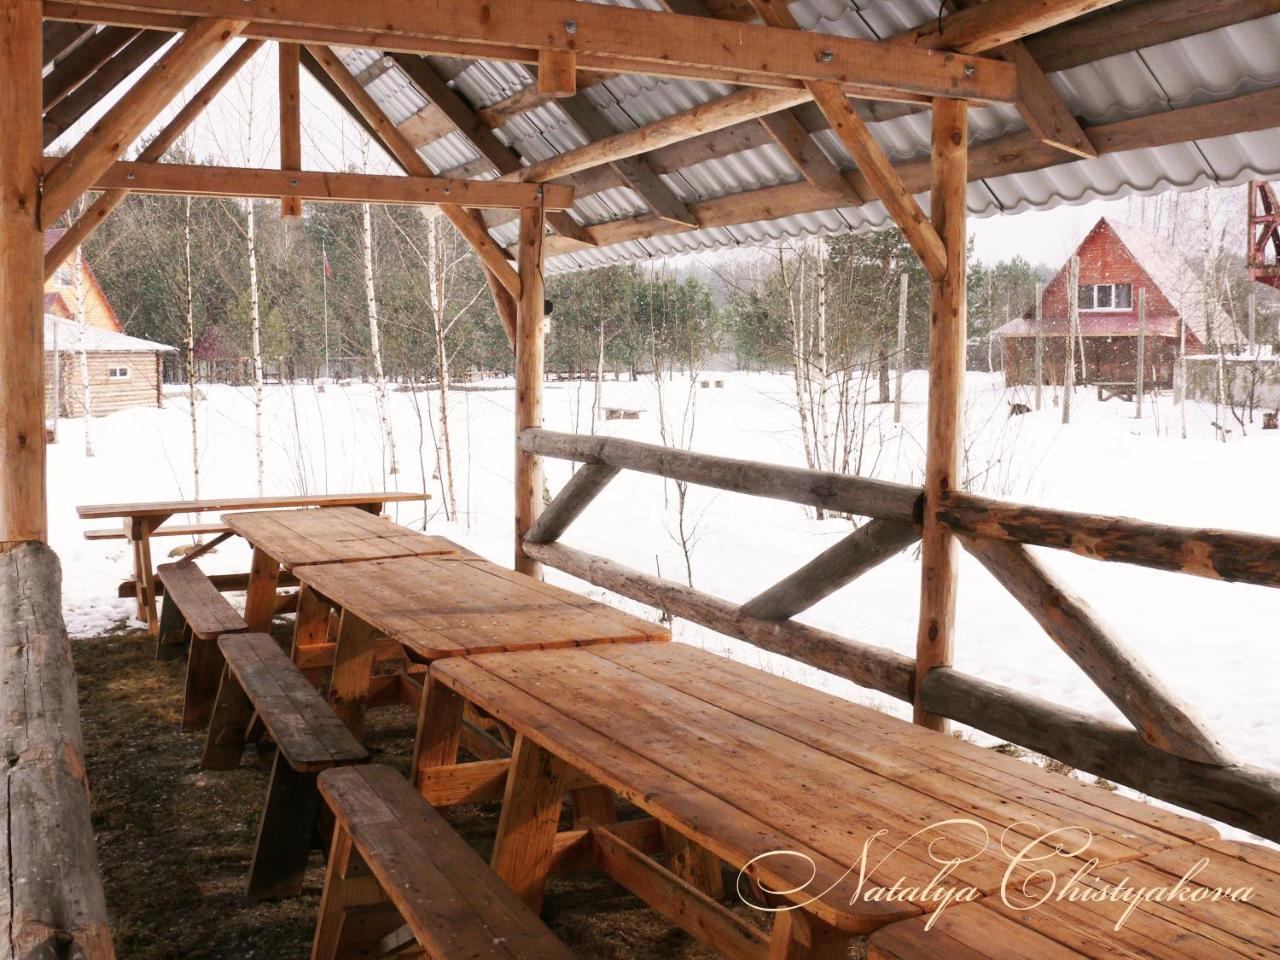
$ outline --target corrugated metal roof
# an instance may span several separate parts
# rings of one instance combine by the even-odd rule
[[[65,319],[52,314],[46,314],[44,318],[44,343],[46,352],[53,352],[55,343],[59,352],[78,351],[82,348],[88,352],[132,352],[141,353],[174,352],[174,347]]]
[[[1280,85],[1280,14],[1056,72],[1050,79],[1071,110],[1089,124],[1107,123],[1209,102]],[[969,211],[977,217],[1173,189],[1195,189],[1209,183],[1231,186],[1250,178],[1280,176],[1280,129],[1111,155],[986,180],[969,187]],[[692,231],[591,249],[549,259],[548,269],[556,271],[796,237],[880,228],[887,222],[883,206],[875,202],[864,207],[792,216],[774,221]],[[726,84],[620,75],[583,93],[616,130],[633,128],[730,93]],[[683,202],[706,200],[799,180],[801,176],[780,149],[768,145],[720,156],[665,175],[661,178]],[[937,15],[937,0],[798,0],[790,8],[802,28],[877,40]],[[585,136],[558,105],[549,104],[511,119],[495,133],[530,163],[583,145]],[[370,50],[348,50],[343,57],[394,121],[404,119],[427,103],[399,69]],[[477,108],[493,105],[533,82],[531,73],[520,64],[475,61],[454,74],[453,87]],[[926,112],[872,124],[873,133],[896,162],[929,155],[930,118]],[[635,191],[622,187],[578,199],[574,216],[589,225],[644,215],[647,206]],[[1026,129],[1015,107],[999,104],[970,111],[972,141],[984,142]],[[444,171],[479,158],[462,137],[452,134],[421,149],[432,170]],[[853,165],[836,136],[823,130],[814,137],[826,154],[844,168]],[[510,222],[493,230],[499,242],[513,243],[516,227]],[[618,5],[659,9],[657,0],[610,0]]]

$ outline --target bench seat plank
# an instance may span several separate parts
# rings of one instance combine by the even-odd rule
[[[156,573],[163,584],[166,603],[175,603],[194,636],[202,640],[212,640],[224,633],[232,633],[246,629],[245,621],[220,592],[215,584],[192,562],[181,561],[174,563],[161,565]]]
[[[328,770],[319,777],[320,792],[333,811],[338,828],[346,832],[360,857],[431,960],[572,960],[568,950],[428,803],[418,796],[409,782],[388,767],[374,765]]]
[[[1210,840],[1204,844],[1172,848],[1140,861],[1097,868],[1072,887],[1061,878],[1051,892],[1038,887],[1035,898],[1049,897],[1035,907],[1015,890],[1008,905],[999,896],[947,908],[928,931],[922,918],[891,925],[873,934],[868,943],[868,960],[924,960],[935,957],[1013,960],[1101,960],[1117,957],[1140,957],[1144,960],[1259,960],[1280,957],[1280,855],[1255,845]],[[1100,897],[1124,883],[1127,890],[1172,890],[1203,859],[1209,861],[1182,886],[1183,898],[1144,901],[1125,919],[1128,902]],[[1199,891],[1238,891],[1252,889],[1250,898],[1208,897]],[[1084,900],[1085,890],[1096,898]]]
[[[336,764],[355,763],[367,758],[367,751],[352,735],[300,670],[270,635],[249,633],[222,637],[218,642],[229,670],[240,684],[275,743],[296,771],[324,770]]]
[[[195,536],[209,534],[219,534],[229,532],[231,528],[221,523],[198,524],[162,526],[150,531],[150,537],[179,536]],[[131,533],[125,525],[114,528],[100,528],[85,530],[84,538],[91,541],[110,540],[126,540],[131,538]]]

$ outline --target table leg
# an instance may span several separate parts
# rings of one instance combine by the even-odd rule
[[[254,548],[246,599],[245,618],[250,632],[269,632],[272,617],[275,611],[277,587],[280,571],[279,562],[259,548]]]
[[[378,644],[378,632],[345,610],[341,614],[330,689],[330,702],[334,710],[357,739],[363,738],[364,712],[369,696],[371,676]]]
[[[464,698],[429,676],[424,690],[413,752],[411,782],[416,786],[420,786],[421,772],[427,768],[456,764],[463,726]]]
[[[135,569],[134,573],[135,615],[137,620],[145,622],[145,613],[146,609],[144,599],[145,583],[143,573],[143,565],[141,555],[141,544],[140,537],[135,529],[130,532],[130,544],[132,549]]]
[[[568,767],[563,761],[520,734],[516,739],[509,770],[491,863],[493,869],[522,900],[536,912],[540,910],[567,781]]]
[[[793,909],[778,913],[770,940],[768,960],[847,960],[854,935],[836,929],[799,909]]]
[[[331,605],[310,588],[304,585],[299,588],[297,611],[293,640],[293,660],[297,660],[301,648],[312,646],[324,645],[328,643],[329,624]]]
[[[134,522],[133,532],[135,537],[135,566],[136,584],[135,591],[138,603],[138,615],[147,625],[152,636],[159,636],[159,621],[156,601],[155,576],[152,564],[150,538],[151,532],[166,518],[142,518]]]
[[[719,858],[678,831],[663,824],[661,828],[663,844],[669,859],[669,869],[678,877],[713,899],[720,900],[724,895],[723,877]]]

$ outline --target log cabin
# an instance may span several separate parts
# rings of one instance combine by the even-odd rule
[[[1178,356],[1216,351],[1221,344],[1232,350],[1240,344],[1240,333],[1220,301],[1208,291],[1199,271],[1172,243],[1142,229],[1104,217],[1093,226],[1071,256],[1078,260],[1078,301],[1080,345],[1075,352],[1075,383],[1136,384],[1139,332],[1144,333],[1144,379],[1147,386],[1171,388]],[[1069,257],[1045,288],[1042,301],[1043,383],[1064,383],[1067,341],[1070,332]],[[1006,386],[1034,384],[1037,327],[1034,303],[1023,315],[996,330],[1002,342]],[[1146,294],[1146,320],[1139,316],[1140,299]]]
[[[1280,540],[1256,534],[1188,528],[983,499],[962,489],[967,219],[1097,197],[1280,175],[1280,78],[1260,54],[1280,45],[1280,4],[1273,0],[912,0],[856,5],[705,0],[591,3],[550,0],[331,3],[325,0],[0,0],[0,511],[0,663],[6,692],[7,790],[6,926],[27,955],[114,956],[94,846],[74,678],[60,608],[59,566],[49,541],[43,427],[43,280],[131,193],[277,198],[286,217],[317,201],[435,205],[479,257],[515,359],[513,567],[538,578],[546,565],[909,703],[921,733],[958,721],[1219,821],[1280,842],[1280,775],[1229,755],[1027,547],[1039,546],[1186,575],[1280,587]],[[546,272],[888,225],[899,226],[931,278],[928,426],[921,487],[542,430]],[[621,469],[868,517],[870,522],[759,597],[740,606],[557,542],[585,506]],[[954,666],[958,555],[963,547],[991,572],[1126,716],[1111,723],[966,673]],[[218,93],[266,43],[279,46],[279,163],[263,168],[218,168],[158,162]],[[916,539],[921,542],[919,623],[912,656],[817,629],[791,618]],[[304,69],[388,152],[405,176],[335,174],[302,167],[299,73]],[[724,912],[658,885],[656,863],[588,830],[615,869],[691,925],[719,931],[735,956],[765,957],[760,936],[730,942]],[[849,938],[783,913],[771,957],[844,958]],[[544,503],[544,457],[585,464],[551,504]],[[41,238],[88,192],[95,199],[45,255]],[[564,783],[553,762],[532,748],[510,762]],[[184,103],[130,162],[123,158],[174,102]],[[370,894],[361,876],[341,877],[333,900]],[[1015,941],[1003,933],[955,954],[982,957]],[[524,804],[514,820],[554,822],[554,807]],[[933,781],[934,761],[902,751],[894,765],[918,759],[921,778]],[[86,131],[76,124],[102,101],[109,105]],[[59,156],[46,152],[63,135],[75,141]],[[824,735],[821,710],[800,719]],[[1183,930],[1169,955],[1187,954]],[[438,686],[433,704],[456,703]]]

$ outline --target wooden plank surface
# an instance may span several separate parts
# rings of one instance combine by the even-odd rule
[[[329,770],[319,780],[321,792],[381,887],[430,956],[455,956],[486,960],[571,960],[572,955],[466,843],[394,770],[377,765]]]
[[[347,562],[422,554],[461,555],[463,549],[445,538],[424,535],[355,507],[343,506],[309,509],[224,514],[223,521],[235,532],[255,547],[269,554],[287,571],[300,564]]]
[[[1059,883],[1045,901],[1032,909],[1019,909],[1029,903],[1015,898],[1008,905],[995,898],[947,909],[930,931],[920,919],[890,926],[872,936],[868,948],[871,960],[910,960],[938,956],[1008,960],[1069,960],[1075,958],[1141,957],[1145,960],[1236,960],[1280,957],[1280,873],[1275,852],[1259,847],[1215,841],[1205,845],[1185,846],[1160,852],[1143,861],[1098,868],[1071,885]],[[1128,902],[1102,896],[1122,883],[1129,889],[1171,890],[1186,876],[1180,897],[1163,901],[1146,899],[1125,919]],[[1209,896],[1205,891],[1238,891],[1251,888],[1251,897]],[[1045,895],[1041,889],[1032,902]]]
[[[576,646],[586,644],[667,639],[667,629],[596,601],[483,560],[417,556],[354,563],[304,565],[294,571],[299,580],[425,660],[480,653]]]
[[[271,637],[265,634],[245,634],[220,638],[219,643],[229,669],[240,683],[275,742],[294,768],[300,771],[324,769],[337,764],[357,762],[368,757],[367,752],[351,734],[320,695]]]
[[[166,596],[175,603],[195,636],[202,640],[214,639],[221,634],[246,630],[245,620],[223,596],[213,582],[193,563],[186,561],[160,565],[156,575],[164,585]]]
[[[846,871],[860,859],[864,844],[881,829],[889,834],[872,844],[868,877],[886,888],[899,878],[923,885],[941,868],[933,857],[967,857],[947,879],[954,885],[971,884],[986,894],[1000,890],[1008,862],[999,845],[1025,846],[1055,827],[1087,830],[1092,837],[1085,849],[1047,856],[1034,867],[1068,875],[1093,856],[1103,864],[1122,862],[1217,835],[1212,827],[1037,768],[681,644],[637,644],[458,658],[432,664],[433,677],[738,868],[769,850],[792,850],[805,856],[756,861],[756,872],[775,889],[802,885],[816,872],[805,890],[828,890],[811,908],[822,920],[857,933],[921,912],[920,905],[872,899]],[[957,817],[972,825],[939,833],[929,825]],[[894,852],[892,846],[922,829],[927,832]],[[1024,876],[1015,869],[1012,885]]]
[[[422,501],[430,499],[428,494],[414,492],[369,492],[363,493],[234,498],[88,505],[77,506],[77,514],[82,519],[100,519],[118,517],[167,516],[171,514],[321,506],[337,506]]]

